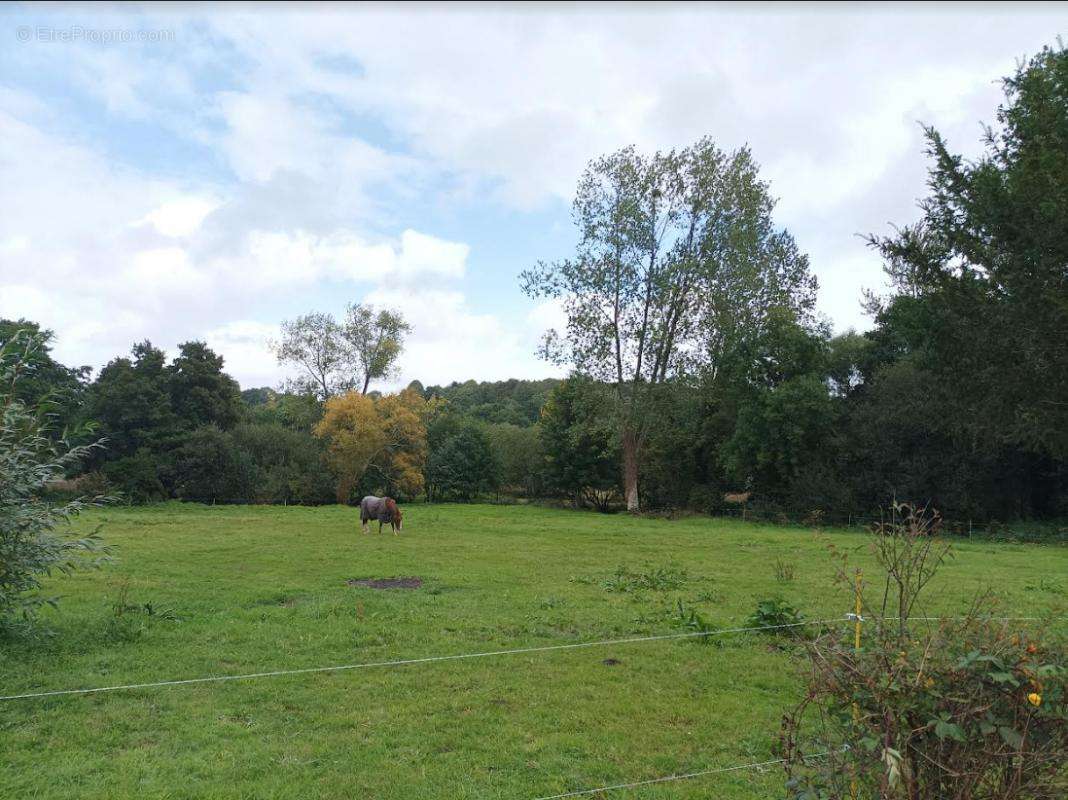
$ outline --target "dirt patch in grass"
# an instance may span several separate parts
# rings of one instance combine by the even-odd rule
[[[252,601],[251,605],[255,607],[266,606],[282,606],[288,608],[292,608],[296,606],[300,600],[300,596],[286,592],[278,592]]]
[[[376,589],[417,589],[421,587],[423,583],[422,579],[414,576],[409,577],[373,578],[351,579],[346,582],[348,586],[358,586]]]

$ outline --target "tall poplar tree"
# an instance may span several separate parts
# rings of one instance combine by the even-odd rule
[[[724,353],[758,329],[771,308],[787,307],[806,320],[814,304],[816,284],[790,233],[775,227],[771,218],[774,202],[748,149],[725,153],[706,137],[689,148],[645,155],[632,146],[593,161],[580,179],[572,211],[581,238],[574,258],[541,264],[521,274],[522,286],[529,296],[559,299],[567,315],[566,331],[546,334],[543,356],[614,385],[625,497],[629,511],[639,511],[639,477],[642,449],[654,420],[652,408],[658,386],[684,377],[715,373]]]

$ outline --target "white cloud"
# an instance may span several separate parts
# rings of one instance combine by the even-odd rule
[[[539,335],[550,330],[554,330],[562,332],[566,329],[567,319],[563,300],[558,298],[541,301],[528,312],[526,322],[535,333]]]
[[[561,321],[558,306],[499,309],[476,291],[473,252],[522,225],[556,225],[587,160],[631,142],[650,149],[685,145],[706,133],[728,149],[749,143],[781,201],[777,218],[794,232],[822,282],[820,305],[840,326],[861,324],[859,288],[880,284],[879,262],[855,234],[886,231],[888,222],[908,222],[925,185],[920,120],[933,123],[966,153],[975,151],[979,120],[989,120],[1001,94],[993,79],[1012,70],[1016,58],[1050,41],[1064,18],[1032,12],[970,13],[751,11],[727,7],[613,13],[378,9],[183,14],[91,16],[93,26],[178,30],[174,47],[20,46],[11,57],[36,88],[57,80],[64,89],[46,97],[20,89],[15,71],[0,92],[0,314],[36,317],[60,333],[59,353],[73,363],[102,363],[146,336],[167,347],[190,337],[209,337],[242,382],[268,383],[277,370],[257,339],[281,319],[315,308],[337,311],[364,296],[405,309],[415,328],[404,373],[429,381],[549,372],[532,354],[539,331]],[[562,253],[522,250],[513,257],[524,263]],[[430,234],[461,229],[455,241]]]
[[[4,158],[4,212],[0,217],[0,315],[35,319],[59,333],[58,354],[73,362],[100,365],[145,337],[169,349],[188,338],[208,338],[219,346],[229,366],[243,382],[276,383],[280,373],[260,334],[267,321],[233,322],[232,314],[277,305],[277,289],[284,288],[295,300],[313,293],[325,282],[341,285],[352,301],[382,282],[400,283],[462,279],[470,247],[409,229],[394,237],[370,237],[342,227],[323,235],[306,231],[246,229],[230,224],[223,244],[213,241],[204,221],[216,211],[225,211],[232,201],[222,187],[192,193],[180,184],[149,179],[108,162],[90,148],[57,138],[24,120],[0,113],[0,135],[16,146],[18,155]],[[267,320],[308,310],[284,307],[267,316]]]
[[[209,346],[225,357],[225,369],[232,375],[239,376],[242,387],[275,386],[279,381],[279,368],[274,355],[269,346],[270,341],[278,338],[279,326],[251,320],[237,320],[222,325],[206,332],[203,337]]]
[[[19,253],[27,251],[31,244],[28,237],[19,235],[14,235],[0,242],[0,252],[11,254]]]
[[[170,246],[138,251],[133,253],[127,266],[116,277],[126,290],[143,302],[147,301],[156,303],[171,302],[184,295],[204,296],[212,290],[211,282],[205,274],[190,263],[187,252],[180,247]]]
[[[995,79],[1011,71],[1016,58],[1049,42],[1063,18],[1037,13],[846,11],[841,13],[793,11],[751,13],[727,7],[611,13],[441,12],[410,14],[378,10],[354,14],[232,15],[216,21],[220,31],[254,64],[254,85],[291,98],[307,93],[330,99],[319,128],[306,135],[310,141],[329,141],[330,124],[344,117],[372,117],[384,123],[426,168],[453,176],[452,190],[527,211],[570,199],[579,173],[591,157],[632,142],[646,148],[681,146],[707,134],[729,149],[749,143],[781,201],[777,218],[795,233],[825,286],[836,285],[821,297],[821,307],[843,326],[865,324],[855,295],[838,290],[845,275],[850,289],[882,284],[881,265],[856,234],[887,231],[889,222],[907,222],[915,216],[915,199],[925,191],[920,121],[934,123],[966,152],[975,152],[981,118],[989,120],[1000,95]],[[359,63],[359,71],[337,70],[330,57]],[[314,160],[315,144],[299,157]]]
[[[58,360],[69,365],[87,365],[98,368],[113,357],[125,354],[133,342],[144,339],[152,321],[133,309],[121,308],[99,298],[80,298],[26,284],[0,284],[0,317],[12,319],[25,318],[57,333],[54,352]],[[101,341],[109,344],[100,347]]]
[[[219,205],[219,201],[201,197],[189,196],[167,201],[147,214],[141,221],[153,225],[159,233],[172,238],[177,238],[190,235],[199,228],[205,217]]]
[[[464,331],[464,344],[452,343],[477,353],[483,334],[502,342],[514,339],[492,315],[478,315],[465,306],[460,289],[442,290],[427,303],[409,291],[463,280],[471,247],[408,228],[393,237],[360,233],[348,227],[321,232],[241,226],[258,221],[255,216],[232,215],[221,240],[208,218],[224,217],[241,199],[242,188],[209,187],[192,192],[180,184],[146,178],[105,160],[88,147],[55,138],[27,121],[0,114],[0,131],[18,143],[21,158],[3,165],[9,188],[4,198],[20,197],[18,203],[6,203],[0,223],[0,316],[31,318],[58,332],[57,355],[70,362],[100,366],[145,337],[172,351],[179,341],[201,337],[225,356],[227,367],[244,385],[276,385],[282,374],[266,341],[277,334],[277,320],[313,309],[322,285],[335,286],[343,300],[330,302],[339,313],[344,300],[358,301],[366,293],[404,309],[416,328],[412,370],[428,364],[443,381],[449,330]],[[495,362],[498,373],[517,362],[513,353]],[[439,299],[448,300],[448,324],[438,313]],[[262,318],[233,317],[250,311]]]
[[[314,283],[325,280],[371,283],[391,282],[408,283],[416,281],[463,278],[470,249],[467,244],[448,241],[409,229],[397,239],[373,242],[348,230],[336,231],[327,235],[317,235],[301,230],[294,232],[253,230],[248,233],[243,250],[235,257],[224,257],[212,263],[212,270],[234,285],[249,289]]]
[[[457,380],[500,380],[520,376],[563,374],[561,370],[550,367],[538,360],[534,352],[538,332],[528,327],[516,327],[497,315],[478,313],[471,308],[462,292],[451,290],[381,288],[368,295],[367,300],[375,305],[401,311],[414,323],[414,329],[407,343],[399,377],[393,387],[400,387],[417,378],[426,385],[444,384]]]
[[[11,284],[0,287],[0,316],[11,319],[25,318],[31,321],[38,321],[47,316],[51,303],[46,292],[36,287],[26,285]]]
[[[404,231],[401,237],[401,245],[393,268],[397,275],[403,278],[415,278],[428,274],[447,278],[458,279],[464,277],[466,261],[471,250],[467,244],[450,242],[409,229]]]

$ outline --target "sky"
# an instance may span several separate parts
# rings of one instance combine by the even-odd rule
[[[314,310],[343,315],[346,304],[364,302],[401,311],[414,327],[392,385],[559,375],[535,353],[542,331],[561,322],[558,306],[525,298],[516,276],[537,261],[568,257],[577,242],[569,209],[578,177],[589,160],[632,143],[647,151],[684,146],[708,134],[726,151],[749,145],[778,202],[774,221],[792,232],[820,282],[818,309],[841,331],[871,326],[860,305],[862,289],[883,289],[882,265],[861,237],[915,221],[927,174],[921,123],[933,125],[967,158],[980,154],[982,129],[1003,97],[999,78],[1068,29],[1066,5],[878,6],[623,5],[619,6],[289,6],[278,3],[263,7],[5,5],[0,13],[0,317],[33,319],[56,333],[54,355],[64,363],[99,368],[146,338],[173,354],[179,342],[202,339],[225,357],[226,369],[245,387],[278,385],[285,375],[268,346],[280,322]]]

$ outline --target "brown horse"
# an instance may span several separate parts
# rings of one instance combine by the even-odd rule
[[[376,518],[379,522],[379,532],[381,532],[382,524],[389,523],[395,535],[402,529],[402,514],[394,499],[387,497],[366,496],[361,502],[361,523],[364,534],[368,532],[367,523]]]

